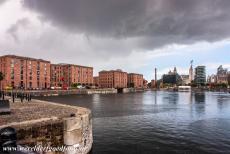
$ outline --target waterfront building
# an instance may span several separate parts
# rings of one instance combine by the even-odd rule
[[[192,65],[193,61],[191,61],[191,65],[189,69],[189,80],[191,84],[194,79],[193,66]]]
[[[170,70],[168,73],[169,74],[164,74],[162,78],[163,84],[173,84],[171,85],[181,84],[182,80],[181,81],[181,77],[177,72],[177,70],[175,66],[173,71]]]
[[[148,87],[148,81],[145,79],[143,79],[143,88],[147,89]]]
[[[156,88],[156,80],[152,79],[154,80],[151,80],[151,88]]]
[[[94,78],[93,76],[93,84],[95,87],[99,87],[99,76],[95,76]]]
[[[63,69],[62,65],[58,64],[51,64],[51,86],[54,87],[62,87],[63,81],[62,76],[63,78]]]
[[[228,72],[228,85],[230,85],[230,72]]]
[[[224,69],[222,65],[220,65],[217,70],[217,74],[216,77],[217,83],[226,83],[224,84],[228,83],[228,69]]]
[[[195,69],[195,79],[194,79],[196,84],[199,85],[204,85],[206,82],[206,67],[204,66],[197,66]]]
[[[117,70],[112,70],[108,71],[102,70],[104,71],[99,72],[99,82],[100,88],[127,88],[127,83],[128,85],[127,79],[128,81],[127,77],[128,78],[127,72],[123,72],[123,71],[119,69]]]
[[[43,89],[50,88],[50,61],[46,61],[46,60],[32,58],[13,55],[6,55],[0,57],[0,70],[4,75],[4,79],[2,82],[2,87],[0,88],[6,89],[4,88],[23,89]]]
[[[211,75],[207,77],[207,82],[213,84],[217,83],[217,76],[214,74]]]
[[[71,64],[51,64],[51,83],[52,87],[61,87],[65,88],[70,87],[75,84],[85,86],[92,86],[93,84],[93,67],[83,66]]]
[[[182,85],[187,85],[191,83],[190,78],[190,76],[188,75],[181,75]]]
[[[130,73],[128,75],[128,81],[127,81],[128,83],[128,87],[131,88],[143,88],[143,81],[144,83],[143,75],[142,74]]]

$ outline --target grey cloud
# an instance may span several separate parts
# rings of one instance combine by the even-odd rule
[[[119,39],[132,38],[141,38],[139,42],[136,43],[142,48],[153,48],[173,43],[193,43],[199,41],[215,41],[227,38],[230,36],[230,13],[229,15],[230,4],[230,0],[64,0],[24,0],[24,6],[41,14],[43,20],[49,21],[54,25],[62,28],[72,33],[83,33],[90,36]]]
[[[12,27],[8,28],[7,33],[11,35],[14,39],[14,40],[18,42],[19,40],[17,34],[17,33],[20,27],[21,28],[26,28],[29,24],[30,22],[28,18],[24,18],[20,19],[14,24],[10,26]]]
[[[7,1],[5,0],[0,0],[0,5],[1,5]]]

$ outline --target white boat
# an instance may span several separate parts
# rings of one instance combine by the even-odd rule
[[[191,92],[191,86],[179,86],[178,89],[179,92]]]

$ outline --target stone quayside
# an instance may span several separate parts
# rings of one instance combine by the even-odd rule
[[[18,144],[23,145],[30,146],[34,146],[38,145],[43,146],[60,147],[64,145],[67,147],[78,145],[78,147],[75,152],[69,151],[73,154],[76,153],[80,153],[84,154],[89,152],[91,149],[93,141],[92,130],[92,122],[91,111],[85,108],[58,104],[44,101],[34,100],[31,102],[27,103],[22,103],[18,102],[14,103],[10,103],[11,114],[5,115],[1,115],[0,122],[0,129],[6,127],[14,127],[17,131]]]

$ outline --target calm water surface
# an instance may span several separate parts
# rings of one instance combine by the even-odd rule
[[[45,100],[90,108],[93,114],[93,123],[94,143],[92,153],[95,154],[109,154],[113,153],[120,154],[138,154],[167,153],[230,153],[230,94],[224,93],[213,93],[209,92],[203,93],[191,93],[169,92],[153,92],[149,91],[141,93],[120,94],[102,95],[98,94],[90,95],[81,95],[46,97],[39,98]]]

